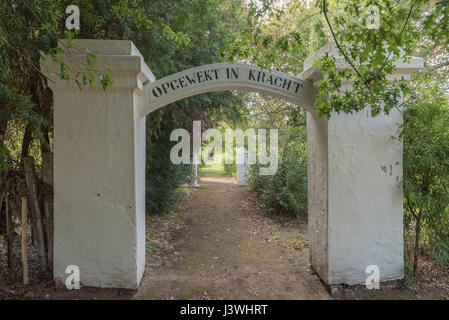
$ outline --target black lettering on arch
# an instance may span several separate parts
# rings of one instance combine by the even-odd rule
[[[189,81],[190,85],[195,84],[196,82],[195,78],[194,77],[190,78],[189,75],[187,75],[185,76],[188,81]]]
[[[238,69],[236,68],[228,68],[226,69],[227,75],[227,79],[238,79]],[[250,71],[250,78],[251,76],[251,69]]]
[[[205,81],[212,81],[213,79],[211,75],[212,70],[205,70],[204,73],[205,77]]]
[[[185,88],[187,86],[187,82],[186,84],[184,77],[180,77],[178,80],[181,87],[181,88]]]
[[[172,89],[173,90],[175,91],[176,90],[180,87],[178,83],[177,84],[178,80],[174,79],[175,80],[170,81],[170,85]]]
[[[198,83],[201,83],[205,81],[203,77],[204,75],[202,71],[198,71],[197,73],[196,71],[197,80],[198,78]]]
[[[250,80],[256,81],[256,79],[254,75],[255,70],[254,72],[254,70],[249,70],[249,80]]]
[[[282,82],[282,78],[278,77],[277,76],[274,80],[274,85],[278,87],[282,87],[282,83],[278,83],[278,81]]]
[[[161,96],[163,92],[162,91],[160,87],[156,87],[154,88],[153,88],[152,92],[155,97],[157,98]]]
[[[169,93],[168,92],[167,89],[169,89],[170,85],[170,84],[166,82],[167,83],[163,83],[162,86],[163,91],[164,89],[165,94]]]
[[[290,90],[290,86],[292,82],[292,80],[286,79],[285,78],[282,86],[282,88],[288,91]]]
[[[265,76],[266,76],[264,72],[259,71],[257,79],[257,82],[262,82],[262,84],[265,80]]]

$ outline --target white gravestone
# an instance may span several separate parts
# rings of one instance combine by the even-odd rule
[[[192,161],[192,174],[187,177],[187,181],[185,185],[187,187],[195,188],[199,188],[200,186],[198,183],[198,164],[194,161]],[[198,154],[195,156],[197,160],[198,158]]]
[[[196,164],[192,164],[192,175],[188,177],[188,186],[191,187],[197,188],[201,185],[198,184],[198,165]]]
[[[238,185],[248,185],[249,168],[248,157],[248,152],[245,148],[241,147],[237,152],[237,179]]]

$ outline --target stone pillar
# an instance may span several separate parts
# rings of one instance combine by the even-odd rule
[[[404,278],[403,236],[402,155],[402,142],[392,139],[402,122],[402,114],[394,108],[388,116],[382,115],[372,118],[367,110],[351,114],[339,114],[333,113],[329,119],[320,117],[309,112],[307,116],[308,164],[308,177],[309,185],[308,192],[309,236],[310,258],[312,266],[326,284],[330,285],[339,284],[364,284],[368,275],[365,269],[372,264],[379,268],[381,282]],[[316,81],[322,79],[322,74],[313,65],[315,57],[326,53],[334,55],[337,59],[338,68],[349,68],[339,53],[334,43],[330,43],[305,62],[305,70],[301,76],[304,80]],[[421,58],[412,58],[408,63],[398,62],[396,72],[390,77],[407,78],[424,65]],[[345,89],[351,89],[351,83],[344,83]]]
[[[237,181],[238,185],[248,185],[249,169],[248,155],[248,151],[243,147],[242,147],[237,150],[236,160],[237,170]]]
[[[200,186],[198,183],[198,164],[193,163],[192,166],[192,173],[189,177],[188,175],[188,180],[187,183],[183,186],[188,187],[195,188],[199,188]]]
[[[97,287],[137,288],[145,269],[145,118],[141,116],[141,109],[148,99],[143,93],[143,82],[155,80],[136,47],[129,41],[101,40],[72,40],[72,48],[60,47],[66,52],[57,56],[72,76],[87,74],[86,50],[96,53],[98,59],[91,68],[95,70],[109,70],[114,83],[104,91],[100,85],[80,90],[74,82],[59,79],[60,64],[49,57],[42,62],[42,69],[49,78],[49,85],[53,91],[54,104],[54,277],[56,281],[65,281],[67,276],[65,272],[67,265],[79,266],[81,285]]]
[[[193,186],[195,187],[199,187],[198,180],[198,164],[193,164]]]
[[[191,166],[192,171],[190,175],[187,178],[187,182],[183,185],[186,187],[195,188],[199,188],[200,186],[198,183],[198,164],[201,159],[199,155],[201,151],[194,149],[193,151],[194,153]]]

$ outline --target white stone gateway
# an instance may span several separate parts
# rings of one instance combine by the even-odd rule
[[[243,147],[242,147],[237,150],[236,160],[237,174],[237,181],[238,185],[248,185],[249,171],[248,151]]]
[[[221,90],[247,90],[278,97],[308,110],[307,123],[309,171],[308,204],[310,257],[312,266],[326,284],[365,284],[367,266],[376,265],[380,271],[380,281],[403,279],[402,166],[402,143],[391,138],[402,122],[401,113],[393,109],[390,114],[371,118],[366,111],[350,114],[332,114],[330,119],[317,117],[312,108],[316,90],[312,82],[322,78],[320,71],[313,66],[313,57],[308,59],[300,79],[282,73],[262,71],[255,66],[223,63],[197,67],[156,81],[136,47],[129,41],[99,40],[72,40],[73,48],[60,47],[67,52],[57,57],[72,71],[72,75],[87,74],[86,51],[95,52],[98,57],[95,68],[110,71],[115,85],[105,91],[100,88],[79,90],[75,83],[59,79],[59,64],[48,57],[42,65],[42,70],[47,74],[54,99],[54,279],[63,282],[67,276],[65,272],[67,265],[79,266],[82,285],[98,287],[137,288],[145,270],[145,116],[155,110],[180,99],[205,92]],[[412,58],[408,63],[398,63],[393,77],[406,77],[423,66],[423,59]],[[331,54],[337,57],[338,67],[348,68],[332,43],[319,51],[316,55]],[[382,170],[385,166],[392,169],[386,173]],[[349,91],[352,83],[344,83]]]

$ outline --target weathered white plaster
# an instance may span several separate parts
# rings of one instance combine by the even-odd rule
[[[372,118],[367,110],[352,114],[342,114],[332,113],[329,121],[309,112],[307,119],[309,162],[308,180],[309,188],[309,243],[312,266],[327,284],[364,284],[367,277],[366,268],[370,265],[377,265],[380,270],[380,281],[403,279],[403,220],[402,205],[403,201],[401,185],[402,179],[402,142],[392,139],[402,122],[402,114],[394,108],[389,116],[383,115]],[[300,77],[306,80],[315,81],[322,78],[322,74],[312,65],[315,58],[327,52],[337,56],[337,65],[341,68],[350,68],[338,54],[334,43],[330,43],[305,62],[305,70]],[[397,63],[398,68],[390,78],[408,77],[424,65],[421,58],[411,58],[409,63],[401,62]],[[351,90],[351,83],[347,82],[343,89]]]
[[[237,174],[237,181],[238,185],[248,185],[249,172],[249,168],[248,151],[243,147],[242,147],[237,150],[236,160]]]
[[[328,277],[328,180],[328,120],[326,117],[322,118],[313,112],[307,112],[307,137],[308,159],[308,220],[310,259],[312,266],[317,273],[325,282]]]
[[[145,119],[139,112],[142,105],[147,103],[147,98],[143,93],[143,81],[154,81],[154,77],[144,62],[142,57],[131,41],[73,40],[71,48],[57,58],[64,62],[72,76],[86,73],[86,49],[95,52],[99,58],[93,68],[100,70],[110,69],[114,85],[105,91],[98,86],[94,89],[86,88],[80,91],[74,83],[59,79],[59,65],[49,57],[42,63],[42,69],[47,73],[54,98],[54,274],[55,280],[64,281],[67,276],[64,271],[68,265],[76,265],[80,268],[81,284],[86,286],[103,287],[136,288],[139,284],[145,268]]]
[[[402,114],[394,109],[389,116],[381,115],[373,119],[363,111],[353,115],[333,114],[329,120],[328,131],[328,164],[329,168],[328,183],[328,259],[329,284],[339,283],[352,284],[364,283],[367,276],[365,270],[370,265],[377,265],[380,270],[381,281],[403,279],[403,220],[402,205],[403,201],[401,185],[402,179],[402,142],[392,139],[402,122]],[[389,168],[384,173],[383,167]]]

